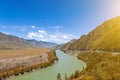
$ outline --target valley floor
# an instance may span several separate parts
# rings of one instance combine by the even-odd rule
[[[31,49],[17,50],[0,50],[0,80],[4,80],[4,79],[14,75],[16,76],[20,74],[24,74],[26,72],[30,72],[36,69],[44,68],[51,65],[52,64],[57,60],[56,54],[54,50],[48,49],[39,49],[33,48],[35,49]]]
[[[39,48],[41,49],[37,48],[32,48],[30,49],[24,49],[18,50],[20,49],[14,50],[0,50],[0,60],[12,58],[22,57],[29,56],[38,55],[43,54],[49,51],[51,49]]]

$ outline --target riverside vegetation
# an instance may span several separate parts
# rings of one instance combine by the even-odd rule
[[[119,70],[120,64],[120,54],[114,54],[106,52],[105,53],[89,52],[83,52],[85,53],[80,53],[77,57],[87,63],[87,68],[83,71],[81,72],[77,71],[72,75],[68,78],[65,78],[65,80],[120,80],[120,68]]]
[[[31,72],[31,71],[43,68],[47,68],[46,67],[51,65],[56,61],[54,60],[58,60],[58,57],[57,59],[56,54],[54,50],[50,50],[52,51],[47,52],[48,56],[48,61],[46,62],[41,63],[32,65],[30,66],[17,66],[10,69],[9,69],[2,71],[1,69],[0,74],[0,80],[3,80],[11,76],[17,76],[21,74],[24,74],[26,72]]]
[[[67,78],[64,79],[67,80],[120,80],[120,68],[119,70],[120,64],[120,54],[113,54],[116,53],[120,53],[120,20],[120,16],[106,21],[102,24],[86,35],[81,36],[81,38],[76,40],[73,40],[69,42],[62,47],[62,49],[64,52],[68,52],[68,53],[72,51],[73,52],[75,52],[71,54],[78,54],[77,58],[78,57],[81,61],[82,60],[87,63],[87,68],[81,72],[77,71],[74,74]]]

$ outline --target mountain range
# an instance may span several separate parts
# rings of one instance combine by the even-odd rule
[[[18,49],[31,48],[52,48],[58,45],[55,43],[41,41],[33,40],[28,40],[21,38],[20,38],[16,36],[8,35],[0,32],[0,49]]]
[[[38,41],[34,39],[30,40],[25,40],[30,43],[34,46],[40,48],[54,48],[58,46],[58,44],[50,42],[40,41]]]
[[[107,51],[120,51],[120,16],[116,17],[106,21],[102,24],[97,27],[86,35],[85,34],[80,37],[79,39],[75,40],[73,40],[65,44],[62,48],[62,50],[82,50],[80,51],[92,50]]]
[[[21,48],[19,49],[24,48],[29,48],[34,46],[32,45],[25,40],[25,39],[14,36],[10,35],[6,35],[6,34],[0,32],[0,49],[16,49]]]
[[[57,48],[61,47],[62,45],[62,48],[61,49],[65,51],[66,50],[78,50],[82,51],[91,50],[108,51],[120,51],[120,16],[116,17],[106,21],[102,24],[97,27],[86,35],[87,34],[82,35],[79,39],[74,39],[69,42],[65,44],[63,44],[60,46],[58,44],[49,42],[39,41],[32,39],[33,40],[28,40],[14,36],[10,35],[6,35],[6,34],[0,32],[0,49],[10,49],[27,48],[31,48],[35,47],[40,48],[52,48],[59,47]]]

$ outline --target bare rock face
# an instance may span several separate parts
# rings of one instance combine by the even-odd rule
[[[8,59],[0,60],[0,71],[2,71],[12,68],[22,66],[30,66],[36,64],[47,62],[48,62],[48,54],[39,54],[41,55],[30,56],[24,57],[14,58]]]

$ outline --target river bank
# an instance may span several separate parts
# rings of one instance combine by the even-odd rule
[[[46,68],[34,71],[34,72],[29,73],[19,76],[9,79],[12,80],[57,80],[57,74],[60,73],[61,75],[62,80],[64,80],[65,75],[68,76],[69,76],[75,72],[77,70],[82,71],[85,66],[86,68],[86,64],[82,61],[77,59],[76,57],[68,55],[63,52],[59,50],[54,51],[56,52],[56,55],[58,58],[59,59],[57,63]]]
[[[120,69],[119,70],[120,63],[119,65],[120,59],[120,54],[113,55],[112,53],[105,52],[105,53],[89,52],[85,52],[83,53],[82,53],[77,56],[78,58],[78,59],[82,60],[87,63],[87,67],[84,71],[80,72],[78,72],[78,71],[73,74],[74,75],[69,76],[67,80],[84,80],[82,79],[87,80],[120,80],[120,73],[119,75]]]
[[[55,52],[56,51],[50,50],[46,52],[47,53],[35,55],[31,56],[19,57],[15,58],[5,59],[0,60],[0,80],[4,80],[9,77],[12,76],[17,76],[21,74],[24,74],[26,72],[30,72],[37,69],[37,70],[42,68],[46,68],[48,66],[52,65],[57,59]]]

